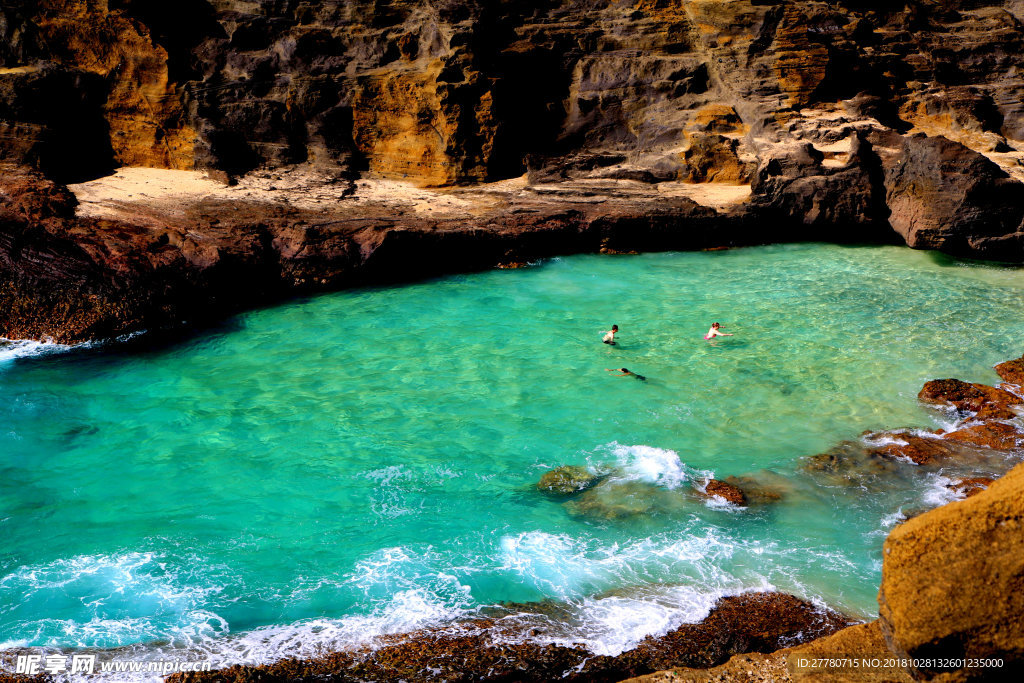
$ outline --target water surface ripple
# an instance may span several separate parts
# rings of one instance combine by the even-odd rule
[[[874,613],[882,542],[898,511],[933,503],[942,479],[911,472],[874,492],[822,485],[800,471],[801,460],[868,429],[937,424],[914,400],[924,380],[949,376],[992,383],[993,363],[1020,355],[1024,326],[1024,271],[958,263],[906,248],[796,245],[701,253],[556,258],[531,269],[456,276],[408,286],[341,292],[247,313],[182,343],[128,345],[53,354],[23,344],[0,347],[0,535],[0,646],[216,651],[219,662],[262,661],[448,621],[501,601],[566,601],[563,622],[547,636],[615,654],[643,637],[704,616],[718,595],[750,589],[776,587],[865,617]],[[543,471],[564,464],[591,466],[646,488],[643,514],[617,519],[589,516],[533,489]],[[698,479],[750,474],[786,489],[782,502],[745,511],[704,503],[690,493]],[[714,320],[737,335],[710,345],[701,337]],[[624,365],[648,377],[647,383],[611,376],[605,369]],[[618,347],[600,343],[612,322],[622,328]]]

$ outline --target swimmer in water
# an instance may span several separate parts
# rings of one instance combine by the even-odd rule
[[[735,336],[731,333],[725,333],[720,331],[720,323],[714,322],[708,332],[704,337],[705,340],[710,340],[716,337],[721,336]]]
[[[618,325],[613,325],[610,331],[606,332],[603,338],[603,343],[611,345],[616,345],[615,336],[618,331]]]
[[[606,369],[606,371],[611,372],[617,372],[622,373],[614,376],[621,377],[632,376],[639,380],[644,381],[646,380],[646,377],[632,372],[625,368],[620,368],[616,369]]]

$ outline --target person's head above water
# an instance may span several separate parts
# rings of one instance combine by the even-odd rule
[[[720,327],[720,323],[716,322],[715,321],[712,325],[712,328],[717,329]]]
[[[618,331],[618,326],[613,324],[611,328],[612,331]]]
[[[620,372],[627,373],[629,372],[628,369],[623,367],[624,368],[619,368]]]

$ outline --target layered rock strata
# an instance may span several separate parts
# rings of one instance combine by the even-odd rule
[[[11,0],[0,7],[0,153],[4,211],[0,217],[0,335],[68,340],[90,339],[212,316],[302,289],[327,289],[362,280],[371,271],[405,275],[519,262],[526,256],[570,251],[698,248],[801,239],[853,242],[904,241],[911,246],[1004,261],[1024,261],[1024,35],[1020,0],[911,0],[907,3],[680,0],[569,0],[478,2],[451,0],[342,0],[330,3],[187,0],[170,5],[139,0]],[[68,202],[17,210],[66,183],[93,179],[121,166],[202,171],[229,183],[273,176],[294,187],[311,172],[332,188],[320,205],[299,212],[290,196],[280,194],[222,205],[193,201],[185,212],[160,213],[143,201],[124,202],[119,217],[99,220]],[[369,209],[363,179],[448,189],[503,181],[525,175],[531,191],[493,211],[480,210],[460,222],[421,220],[382,200]],[[397,252],[428,241],[432,264]],[[745,187],[742,200],[722,206],[715,197]],[[704,209],[663,199],[690,193]],[[30,170],[43,174],[25,185]]]

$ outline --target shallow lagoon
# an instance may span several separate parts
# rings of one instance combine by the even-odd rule
[[[882,540],[903,510],[939,503],[946,496],[940,475],[907,471],[882,492],[823,485],[801,471],[801,460],[870,429],[937,425],[942,416],[923,411],[914,400],[923,381],[941,376],[994,383],[993,363],[1020,355],[1024,328],[1024,271],[961,263],[904,248],[797,245],[698,253],[567,257],[517,271],[492,271],[397,287],[347,291],[247,313],[177,344],[141,343],[59,353],[25,347],[0,349],[0,387],[3,393],[0,459],[0,645],[209,650],[225,661],[261,661],[456,619],[501,601],[566,600],[567,620],[542,636],[615,654],[647,635],[701,618],[720,594],[772,586],[867,618],[875,612]],[[532,486],[546,470],[564,464],[588,465],[642,488],[642,514],[617,519],[582,515]],[[691,491],[710,476],[753,475],[785,489],[783,501],[745,511],[703,500]],[[737,336],[708,344],[701,337],[715,320]],[[649,377],[647,383],[609,375],[604,369],[624,366]],[[599,341],[612,322],[622,328],[617,347]]]

